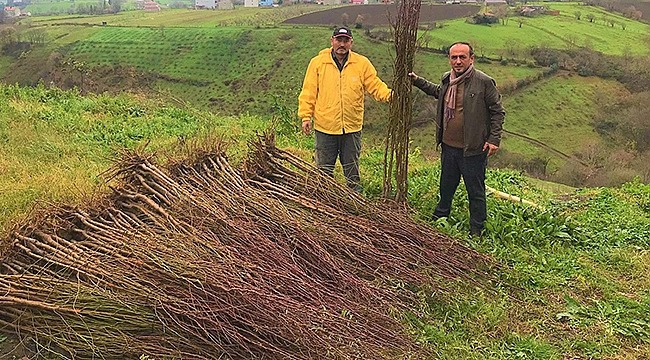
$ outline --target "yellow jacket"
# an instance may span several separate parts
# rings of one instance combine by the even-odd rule
[[[332,58],[332,49],[328,48],[320,51],[316,57],[312,58],[307,69],[299,99],[298,117],[302,120],[314,119],[314,129],[324,133],[335,135],[357,132],[362,129],[364,113],[364,95],[366,91],[377,101],[388,102],[391,96],[391,91],[386,84],[379,79],[375,68],[366,57],[351,51],[341,72]]]

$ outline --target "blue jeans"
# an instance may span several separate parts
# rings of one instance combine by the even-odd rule
[[[468,196],[470,216],[470,229],[475,230],[483,230],[487,215],[485,185],[485,177],[487,162],[487,152],[477,155],[464,158],[463,149],[455,148],[442,144],[440,188],[440,200],[434,212],[434,217],[448,217],[450,213],[453,197],[462,177],[464,181]]]
[[[344,175],[347,181],[347,185],[356,191],[360,191],[359,160],[361,149],[361,131],[339,135],[332,135],[315,131],[315,153],[316,163],[319,169],[328,175],[332,176],[337,158],[339,158],[342,166]]]

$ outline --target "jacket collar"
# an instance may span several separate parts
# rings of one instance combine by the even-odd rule
[[[331,63],[336,66],[336,64],[334,61],[332,57],[332,47],[321,50],[318,55],[322,58],[324,64],[325,63]],[[357,57],[358,55],[351,50],[350,50],[348,54],[348,58],[346,62],[347,63],[353,63],[357,61]]]

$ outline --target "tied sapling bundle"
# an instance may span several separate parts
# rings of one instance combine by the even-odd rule
[[[395,23],[391,24],[395,44],[396,56],[394,67],[393,91],[390,106],[384,160],[383,196],[387,198],[393,195],[393,175],[395,179],[396,191],[394,197],[398,203],[405,203],[408,195],[408,184],[407,180],[408,164],[409,132],[412,120],[412,89],[411,80],[408,73],[412,70],[416,46],[418,22],[421,4],[420,0],[399,0],[398,5],[398,15]]]

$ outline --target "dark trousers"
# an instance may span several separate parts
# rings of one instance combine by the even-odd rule
[[[359,158],[361,150],[361,131],[339,135],[332,135],[315,131],[315,153],[316,163],[319,169],[332,177],[337,157],[338,157],[342,166],[344,175],[347,181],[347,185],[351,188],[358,191],[360,190],[359,162]]]
[[[475,156],[465,157],[462,149],[452,147],[442,144],[440,189],[440,200],[434,212],[434,217],[448,217],[450,213],[453,197],[462,175],[468,195],[470,216],[470,228],[476,230],[483,230],[487,215],[485,185],[485,177],[487,162],[487,153],[480,154]]]

